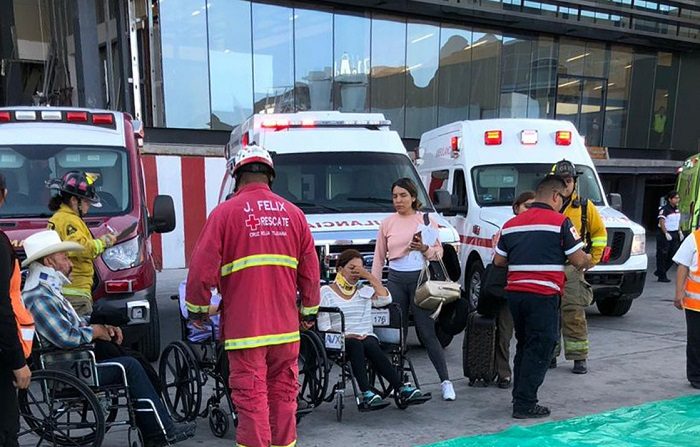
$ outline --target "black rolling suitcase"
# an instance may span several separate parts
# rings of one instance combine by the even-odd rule
[[[483,386],[488,386],[496,377],[495,361],[496,337],[496,318],[483,316],[475,311],[469,314],[463,342],[463,368],[464,376],[468,378],[470,387],[476,384]]]

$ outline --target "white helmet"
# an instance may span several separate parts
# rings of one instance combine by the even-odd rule
[[[234,163],[232,173],[235,176],[237,172],[239,172],[242,167],[247,166],[249,167],[243,171],[248,172],[252,172],[271,173],[273,178],[275,175],[274,165],[270,153],[265,149],[257,145],[252,144],[252,145],[245,146],[237,152],[234,158]],[[266,167],[261,169],[258,165],[263,165]]]

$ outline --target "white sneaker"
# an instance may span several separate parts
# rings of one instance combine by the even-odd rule
[[[441,383],[442,393],[443,400],[448,401],[453,401],[456,399],[456,395],[451,381],[447,380],[446,380]]]

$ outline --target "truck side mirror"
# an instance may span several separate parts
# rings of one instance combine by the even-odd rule
[[[157,195],[154,201],[153,210],[149,220],[149,232],[162,233],[167,233],[173,231],[176,225],[176,221],[174,205],[172,197],[167,195]]]
[[[618,193],[609,193],[608,196],[608,201],[611,207],[616,210],[619,211],[623,210],[622,209],[622,199],[620,194]]]

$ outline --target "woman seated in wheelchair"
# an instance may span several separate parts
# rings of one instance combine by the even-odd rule
[[[178,290],[178,296],[181,315],[186,323],[187,333],[187,339],[193,343],[200,343],[208,341],[215,341],[219,340],[219,308],[221,301],[221,296],[216,289],[212,289],[211,302],[209,308],[209,319],[199,327],[194,325],[188,318],[188,311],[186,305],[186,289],[187,277],[180,283]]]
[[[346,355],[350,362],[353,375],[362,393],[361,405],[368,409],[377,409],[387,407],[390,403],[373,391],[368,379],[367,366],[368,360],[376,372],[388,381],[394,390],[405,403],[422,403],[422,394],[419,389],[403,383],[396,369],[382,350],[377,336],[373,333],[372,307],[382,307],[391,303],[392,299],[389,292],[380,281],[364,268],[362,254],[356,250],[349,249],[342,252],[337,259],[337,274],[334,282],[321,288],[321,307],[338,307],[345,317],[345,328],[344,335]],[[341,316],[320,311],[317,324],[320,331],[341,331]]]

